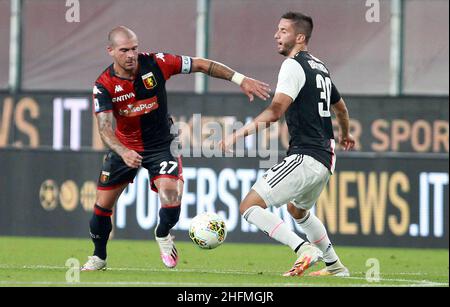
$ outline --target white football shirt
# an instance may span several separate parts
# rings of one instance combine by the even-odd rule
[[[306,81],[306,76],[304,71],[302,67],[299,62],[292,58],[287,58],[282,64],[279,72],[278,79],[277,87],[275,93],[279,92],[287,95],[295,100],[303,87]]]

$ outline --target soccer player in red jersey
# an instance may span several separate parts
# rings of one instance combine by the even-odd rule
[[[173,75],[200,72],[213,77],[231,81],[239,85],[241,89],[252,101],[255,95],[264,100],[270,97],[268,85],[262,82],[244,76],[220,63],[202,58],[194,58],[163,53],[138,53],[138,38],[133,31],[122,25],[111,30],[108,36],[109,44],[107,48],[109,54],[113,59],[113,63],[97,78],[93,91],[94,107],[102,140],[109,148],[99,176],[96,202],[93,215],[90,221],[90,232],[95,248],[93,255],[81,269],[85,271],[100,270],[106,269],[106,246],[112,228],[111,217],[113,207],[122,192],[135,177],[141,166],[147,169],[151,180],[151,188],[159,194],[161,205],[159,213],[159,222],[155,230],[155,236],[160,248],[161,259],[166,267],[173,268],[178,264],[178,254],[169,231],[178,222],[183,188],[181,157],[173,156],[170,150],[170,145],[174,137],[170,132],[171,122],[167,109],[167,97],[165,83]],[[115,130],[113,126],[114,120],[116,124]]]

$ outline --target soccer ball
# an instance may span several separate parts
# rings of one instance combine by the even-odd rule
[[[225,222],[223,220],[220,216],[214,213],[201,213],[192,219],[189,230],[189,235],[193,242],[198,246],[203,249],[213,249],[220,245],[225,241],[227,233]]]

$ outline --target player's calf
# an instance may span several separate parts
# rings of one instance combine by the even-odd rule
[[[172,229],[177,223],[179,219],[181,208],[179,204],[175,206],[166,206],[162,205],[161,209],[159,211],[159,217],[160,219],[158,224],[156,228],[155,235],[160,238],[165,237],[169,234],[170,229]]]
[[[166,267],[171,268],[176,266],[178,262],[178,253],[173,240],[175,238],[170,235],[170,230],[175,226],[179,219],[180,211],[180,206],[179,204],[175,206],[164,206],[160,209],[159,214],[160,219],[158,224],[155,230],[155,238],[159,246],[160,250],[160,255],[163,262]]]
[[[94,207],[94,212],[92,217],[90,221],[90,234],[93,242],[95,246],[94,255],[103,260],[105,260],[107,256],[106,248],[110,233],[112,229],[112,224],[111,220],[112,210],[105,209],[96,204]]]

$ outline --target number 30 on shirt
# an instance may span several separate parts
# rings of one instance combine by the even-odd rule
[[[316,76],[316,84],[318,89],[322,90],[320,94],[320,98],[321,100],[318,104],[318,110],[321,117],[331,117],[330,108],[331,95],[332,85],[331,79],[329,77],[325,77],[325,79],[322,75],[318,74]]]

